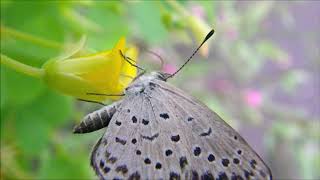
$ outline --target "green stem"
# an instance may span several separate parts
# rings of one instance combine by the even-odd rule
[[[8,35],[16,38],[22,40],[26,41],[43,46],[49,48],[58,49],[62,49],[63,47],[60,43],[53,41],[49,40],[34,36],[33,35],[18,31],[14,29],[8,27],[2,26],[0,26],[0,31],[6,35]]]
[[[21,63],[17,61],[2,54],[1,55],[1,59],[0,57],[1,64],[5,64],[4,65],[9,67],[17,71],[18,72],[26,74],[33,77],[41,79],[42,78],[44,74],[44,70],[43,69],[35,68],[31,66]]]
[[[189,14],[187,10],[176,1],[174,0],[166,0],[167,4],[169,5],[176,11],[183,16],[188,16]]]

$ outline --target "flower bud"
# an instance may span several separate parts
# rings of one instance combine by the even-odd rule
[[[91,95],[87,93],[93,93],[113,95],[117,95],[122,94],[124,90],[136,75],[137,71],[136,67],[133,66],[128,63],[121,54],[120,51],[127,56],[134,60],[137,58],[138,53],[136,48],[125,48],[125,39],[121,38],[115,47],[111,50],[83,56],[58,60],[51,60],[44,64],[43,68],[45,71],[44,81],[51,87],[65,94],[70,95],[82,100],[102,102],[109,100],[116,100],[120,98],[119,96]]]

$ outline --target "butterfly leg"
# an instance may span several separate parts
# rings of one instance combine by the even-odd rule
[[[117,101],[110,105],[104,107],[85,116],[83,120],[80,124],[75,127],[73,132],[79,134],[83,133],[87,133],[95,131],[105,127],[108,126],[109,123],[115,113],[121,104],[121,101]]]
[[[107,106],[105,104],[101,102],[88,100],[82,99],[78,99],[76,100],[87,102],[99,104],[105,106]]]

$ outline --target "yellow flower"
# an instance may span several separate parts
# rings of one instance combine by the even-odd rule
[[[94,93],[115,95],[122,94],[124,90],[136,75],[137,71],[136,67],[132,66],[124,59],[120,53],[120,51],[132,59],[136,60],[138,53],[136,48],[125,48],[125,39],[121,38],[115,47],[111,50],[83,56],[72,58],[53,60],[48,61],[43,67],[45,72],[44,77],[45,82],[51,87],[65,94],[70,95],[83,100],[103,102],[107,100],[115,100],[121,97],[113,96],[89,95],[87,93]],[[75,54],[75,52],[70,54]]]

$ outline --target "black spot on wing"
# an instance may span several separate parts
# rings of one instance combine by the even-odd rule
[[[121,122],[117,121],[114,123],[118,126],[121,126]]]
[[[234,139],[237,140],[239,138],[236,136],[234,136]]]
[[[136,144],[137,140],[134,138],[131,140],[132,144]]]
[[[100,165],[99,163],[100,168],[103,168],[104,167],[104,163],[101,159],[100,161]]]
[[[149,123],[149,121],[144,119],[143,118],[142,122],[144,125],[148,125]]]
[[[125,180],[118,177],[115,177],[111,180]]]
[[[113,164],[117,161],[117,158],[115,157],[111,157],[107,159],[107,162]]]
[[[195,156],[199,156],[201,153],[201,148],[199,147],[195,147],[193,151],[193,152]]]
[[[253,172],[251,170],[250,172],[246,170],[244,170],[244,176],[248,179],[250,179],[250,176],[254,176]]]
[[[157,162],[155,166],[156,169],[161,169],[162,167],[161,163]]]
[[[193,117],[189,117],[188,116],[187,121],[190,122],[195,119]]]
[[[131,120],[132,120],[133,123],[137,123],[137,119],[134,115]]]
[[[221,162],[224,167],[228,167],[229,163],[230,163],[229,159],[224,159],[226,158],[222,159],[222,161]]]
[[[165,119],[169,119],[169,115],[166,113],[161,113],[159,116],[164,119],[167,120]]]
[[[220,172],[218,176],[217,180],[228,180],[229,179],[226,174],[225,172]]]
[[[117,137],[115,139],[116,142],[121,144],[124,145],[126,144],[126,140],[121,139]]]
[[[107,173],[111,170],[110,168],[106,166],[106,167],[103,168],[103,172],[106,174]]]
[[[151,164],[151,160],[149,158],[145,158],[144,161],[145,164]]]
[[[239,164],[240,162],[241,161],[237,158],[234,158],[233,161],[234,164]]]
[[[241,177],[241,176],[234,173],[232,173],[231,180],[243,180],[245,179]]]
[[[165,151],[165,155],[168,156],[172,155],[173,151],[172,153],[172,150],[169,149]]]
[[[171,140],[175,142],[178,142],[180,139],[179,133],[178,135],[175,135],[171,136]]]
[[[210,127],[207,132],[204,132],[199,135],[201,136],[208,136],[212,133],[212,129]]]
[[[209,162],[211,162],[215,160],[215,156],[213,154],[209,154],[207,159],[208,159]]]
[[[147,140],[152,141],[159,136],[159,133],[154,134],[156,135],[151,136],[147,136],[141,135],[142,138]]]
[[[141,151],[140,150],[136,150],[136,154],[139,155],[141,155]]]
[[[137,171],[133,173],[129,176],[128,180],[140,180],[141,176],[140,176],[139,172],[138,173]]]
[[[185,169],[184,168],[188,163],[187,158],[185,156],[183,156],[181,157],[180,158],[179,162],[181,169]]]
[[[257,162],[255,160],[251,160],[250,163],[251,167],[254,169],[256,169]]]
[[[169,177],[170,180],[180,180],[180,175],[179,174],[174,172],[170,172]]]
[[[198,171],[192,170],[192,180],[199,180],[199,176],[197,172]]]
[[[126,165],[121,165],[117,167],[116,168],[116,172],[121,172],[122,174],[126,174],[128,171],[128,169]]]
[[[207,172],[203,173],[201,176],[201,180],[214,180],[214,176],[211,174],[213,173]]]

